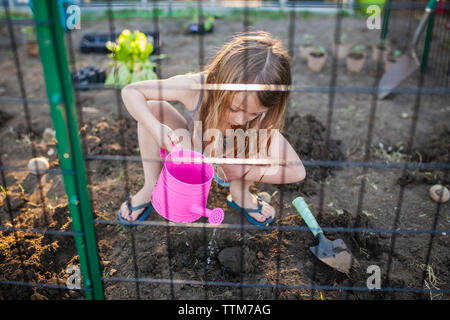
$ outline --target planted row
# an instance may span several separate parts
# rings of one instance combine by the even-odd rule
[[[362,44],[353,45],[346,42],[347,35],[342,33],[339,43],[333,43],[332,52],[333,56],[340,60],[345,58],[347,70],[352,73],[357,73],[361,71],[367,58],[366,46]],[[322,46],[313,44],[313,36],[306,34],[304,43],[300,47],[300,57],[304,60],[306,60],[309,69],[315,72],[320,72],[325,64],[328,56],[326,49]],[[400,50],[392,50],[384,41],[380,41],[378,44],[372,47],[372,60],[376,62],[380,62],[384,64],[386,71],[397,61],[401,54]]]

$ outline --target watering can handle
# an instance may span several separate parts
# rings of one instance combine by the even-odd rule
[[[316,236],[321,233],[323,234],[323,232],[310,210],[306,203],[302,197],[298,197],[292,201],[292,203],[296,209],[300,214],[307,225],[313,234],[315,236]]]
[[[160,156],[163,161],[167,156],[167,150],[162,148],[160,148]],[[177,147],[172,141],[172,148],[173,146],[172,152],[177,151],[182,149],[178,147]]]

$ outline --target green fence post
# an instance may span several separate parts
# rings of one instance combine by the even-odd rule
[[[434,20],[435,12],[437,5],[437,1],[430,1],[427,6],[426,10],[432,11],[430,13],[430,14],[427,26],[425,41],[423,51],[420,68],[420,73],[425,73],[427,68],[429,52],[430,49],[432,36],[433,32]]]
[[[386,6],[385,7],[385,11],[383,21],[382,29],[380,37],[381,37],[381,41],[383,44],[386,40],[388,29],[389,21],[391,6],[391,1],[393,0],[388,0],[388,2]]]
[[[87,299],[104,299],[103,287],[100,268],[93,218],[82,149],[78,133],[78,121],[74,104],[71,75],[69,71],[64,38],[64,30],[61,24],[58,1],[44,0],[32,0],[33,14],[36,27],[36,33],[46,86],[47,94],[49,98],[52,121],[56,132],[57,146],[60,164],[63,174],[65,188],[68,199],[68,205],[72,220],[72,224],[74,232],[82,232],[84,236],[75,236],[75,242],[80,261],[81,272]],[[40,24],[40,21],[51,21],[51,24]]]
[[[94,296],[94,299],[104,299],[103,286],[96,239],[93,216],[88,188],[88,184],[82,147],[79,135],[78,117],[74,101],[74,96],[73,87],[66,51],[64,32],[63,26],[59,23],[61,11],[57,1],[49,1],[49,5],[50,12],[56,24],[52,29],[55,35],[54,40],[55,44],[56,60],[62,86],[63,98],[66,104],[67,120],[69,135],[72,146],[72,162],[73,160],[76,175],[75,176],[77,182],[78,198],[74,200],[79,202],[82,215],[81,215],[85,237],[88,259],[88,263]]]

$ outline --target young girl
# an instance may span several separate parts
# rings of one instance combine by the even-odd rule
[[[217,164],[215,179],[221,185],[230,187],[227,203],[243,212],[250,223],[261,225],[269,225],[275,220],[276,214],[275,209],[259,197],[251,194],[248,188],[255,181],[274,184],[292,183],[304,180],[306,172],[303,165],[295,151],[279,131],[282,127],[289,91],[236,91],[215,89],[197,90],[194,85],[238,84],[292,85],[290,59],[282,43],[266,32],[258,31],[238,34],[221,48],[201,73],[179,75],[163,80],[150,80],[133,83],[122,88],[122,98],[129,113],[137,120],[139,145],[142,158],[145,181],[144,185],[140,191],[121,205],[119,212],[119,220],[125,223],[145,220],[153,207],[149,200],[162,168],[162,163],[144,159],[159,159],[161,148],[171,151],[174,144],[191,150],[191,141],[196,151],[210,150],[208,156],[220,154],[220,139],[210,138],[205,134],[210,129],[217,129],[227,138],[233,130],[266,129],[269,133],[266,145],[268,158],[275,161],[285,160],[287,164],[258,165],[240,164]],[[167,101],[180,101],[185,107],[185,118]],[[179,133],[183,129],[188,130],[191,137],[190,141],[182,140]],[[248,157],[249,149],[246,145],[244,154]],[[236,153],[235,146],[231,158]]]

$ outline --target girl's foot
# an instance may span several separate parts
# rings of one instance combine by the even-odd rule
[[[148,188],[143,188],[135,195],[131,197],[131,206],[134,207],[141,205],[150,201],[152,192],[152,190],[149,191]],[[145,209],[146,208],[139,209],[132,212],[129,211],[126,201],[121,205],[120,209],[121,215],[123,219],[131,222],[136,221],[136,220],[139,216]]]
[[[247,190],[244,190],[244,194],[241,189],[236,192],[230,191],[231,195],[234,202],[242,208],[253,209],[258,209],[258,204],[257,197]],[[262,206],[261,213],[255,212],[248,212],[248,214],[254,219],[259,222],[263,222],[270,219],[275,216],[276,213],[274,208],[266,202],[267,201],[262,200]]]

